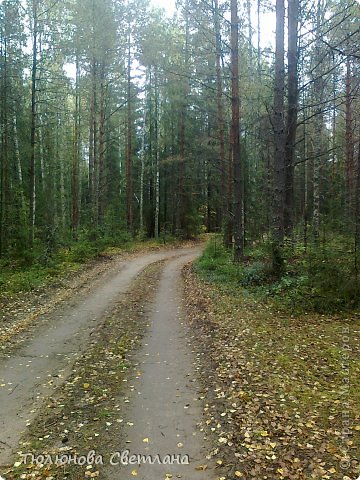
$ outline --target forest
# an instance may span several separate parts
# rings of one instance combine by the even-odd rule
[[[180,0],[172,2],[156,0],[0,0],[0,480],[81,480],[85,478],[157,480],[180,478],[188,480],[354,480],[360,476],[360,315],[360,4],[358,0]],[[170,453],[191,459],[188,464],[146,463],[146,455],[166,456]],[[125,455],[145,453],[135,464],[110,462]]]
[[[353,304],[359,293],[359,187],[360,177],[359,120],[359,3],[343,0],[254,2],[179,0],[172,19],[143,0],[74,0],[66,2],[3,0],[0,7],[1,103],[1,180],[0,251],[2,266],[49,264],[57,253],[72,249],[74,257],[89,256],[108,245],[117,245],[135,238],[190,238],[207,231],[222,234],[225,249],[233,249],[234,262],[241,262],[253,247],[262,244],[272,272],[257,272],[278,277],[284,273],[286,260],[329,265],[324,274],[339,284],[347,283],[340,306]],[[265,38],[262,29],[270,15],[276,15],[276,30],[272,39]]]

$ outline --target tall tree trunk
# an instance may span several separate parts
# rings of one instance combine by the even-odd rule
[[[63,150],[62,151],[60,140],[61,142],[62,136],[61,120],[58,116],[56,134],[56,155],[57,163],[59,170],[59,192],[60,190],[59,212],[61,227],[63,233],[65,231],[66,221],[66,209],[65,186],[65,179],[64,162],[64,158],[62,154]]]
[[[146,124],[147,112],[146,99],[145,99],[143,119],[143,126],[141,146],[140,157],[141,164],[140,177],[140,213],[139,211],[140,219],[139,217],[140,223],[140,235],[144,235],[144,186],[145,164],[145,151],[146,129]]]
[[[345,140],[346,166],[345,170],[346,182],[346,217],[351,221],[353,216],[354,196],[354,151],[353,128],[352,96],[352,84],[351,63],[349,58],[347,58],[346,65],[346,90],[345,113]]]
[[[185,191],[186,159],[186,131],[187,109],[187,102],[189,83],[188,77],[189,63],[189,32],[190,34],[189,23],[190,7],[189,0],[186,0],[184,9],[185,17],[185,37],[184,60],[184,66],[183,89],[182,93],[183,97],[181,100],[181,107],[179,131],[179,170],[177,203],[176,218],[176,229],[179,234],[184,234],[185,198],[186,198]]]
[[[79,55],[77,50],[76,55],[76,75],[75,98],[75,110],[74,133],[73,151],[72,172],[72,215],[71,224],[73,233],[75,236],[80,224],[80,154],[81,143],[80,132],[80,68]]]
[[[13,127],[14,147],[15,151],[14,151],[16,163],[16,170],[19,187],[20,202],[21,212],[21,217],[23,221],[22,223],[24,226],[26,221],[24,217],[26,209],[26,204],[24,194],[23,170],[22,168],[20,151],[17,124],[17,119],[15,111],[15,107],[14,105]]]
[[[6,33],[4,38],[2,39],[1,54],[3,61],[2,70],[2,83],[1,122],[1,129],[2,133],[1,138],[1,154],[0,159],[1,163],[0,176],[0,257],[6,252],[8,239],[9,203],[10,186],[8,156],[9,137],[8,120],[8,69],[7,67],[8,61],[7,42]]]
[[[159,237],[159,226],[160,204],[160,181],[159,158],[159,95],[158,74],[158,70],[156,65],[154,70],[155,92],[155,133],[155,172],[155,177],[154,181],[155,185],[155,207],[154,230],[154,235],[156,239]]]
[[[234,189],[234,260],[238,262],[242,259],[243,255],[243,179],[242,164],[240,148],[240,109],[239,86],[239,50],[238,27],[239,21],[237,0],[231,0],[231,66],[232,88],[232,135],[233,145],[232,149],[233,161]]]
[[[261,12],[260,10],[261,6],[261,0],[257,0],[257,68],[258,72],[259,80],[261,79],[261,20],[260,16]]]
[[[291,236],[294,223],[294,163],[297,125],[298,99],[298,31],[299,9],[299,0],[289,0],[288,3],[288,98],[287,115],[286,136],[285,163],[285,189],[284,232],[289,237]]]
[[[105,89],[105,64],[103,59],[101,64],[100,73],[100,92],[99,121],[99,157],[98,190],[98,221],[99,225],[104,225],[105,207],[107,195],[107,184],[105,158],[106,149],[105,132],[106,125],[105,98],[106,94]]]
[[[97,190],[97,166],[98,162],[97,155],[97,85],[97,63],[95,58],[93,56],[91,68],[91,90],[89,128],[89,206],[92,225],[96,228],[98,219],[97,214],[97,202],[96,198]]]
[[[358,272],[358,262],[360,251],[360,130],[359,132],[359,139],[357,149],[357,163],[356,168],[355,191],[355,212],[354,210],[355,216],[355,246],[356,258],[357,274]]]
[[[217,102],[217,121],[219,140],[219,158],[221,174],[221,207],[222,219],[224,230],[224,235],[223,239],[225,247],[230,247],[232,235],[225,235],[226,230],[225,226],[228,219],[228,205],[230,200],[227,196],[227,190],[226,186],[227,178],[227,167],[225,159],[225,127],[224,116],[223,93],[223,84],[221,66],[221,60],[222,54],[221,41],[220,20],[218,0],[214,0],[213,7],[213,17],[215,28],[216,60],[216,80]]]
[[[127,225],[130,233],[133,234],[133,207],[132,203],[133,195],[132,163],[132,116],[131,93],[131,35],[129,31],[128,36],[128,46],[127,69],[127,134],[126,157],[126,199],[127,221]]]
[[[246,0],[247,17],[248,27],[248,44],[249,56],[250,62],[252,62],[253,52],[252,38],[253,38],[252,18],[251,17],[251,0]]]
[[[29,246],[31,250],[34,242],[36,207],[36,170],[35,166],[36,162],[36,126],[37,104],[36,100],[37,90],[37,48],[38,26],[38,0],[33,0],[32,5],[33,22],[32,43],[32,64],[31,87],[31,119],[30,142],[30,157],[29,180]]]
[[[274,142],[273,177],[272,222],[272,267],[275,275],[280,275],[283,269],[283,262],[282,249],[284,237],[284,213],[285,191],[285,144],[286,140],[284,118],[284,101],[285,79],[284,52],[284,29],[285,9],[284,0],[276,0],[276,36],[275,69],[274,101],[273,118]]]
[[[313,173],[313,234],[315,244],[319,244],[320,234],[320,183],[321,163],[323,151],[324,110],[323,109],[324,89],[323,68],[321,54],[321,49],[320,40],[317,38],[315,46],[315,57],[314,59],[316,67],[314,71],[315,78],[314,81],[314,99],[316,104],[318,105],[315,120],[314,152]],[[316,24],[317,30],[321,35],[321,29],[324,19],[324,4],[323,0],[319,0],[317,7],[317,15]]]
[[[285,138],[284,115],[284,91],[285,87],[284,56],[284,25],[285,9],[284,0],[276,0],[276,41],[275,64],[274,110],[273,115],[274,141],[275,150],[274,154],[273,175],[273,223],[272,234],[276,258],[284,238],[284,217],[285,159]],[[273,265],[277,268],[280,265]]]

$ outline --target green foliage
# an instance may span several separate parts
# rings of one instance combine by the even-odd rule
[[[99,253],[98,245],[89,241],[84,241],[76,243],[73,247],[72,245],[70,252],[69,257],[73,262],[81,263],[85,262],[94,257]]]
[[[241,280],[241,285],[246,286],[256,285],[260,285],[267,281],[271,271],[269,265],[263,262],[257,261],[255,262],[243,267],[242,279]]]
[[[213,236],[211,240],[209,241],[205,250],[202,256],[195,264],[195,270],[205,279],[230,287],[238,284],[240,276],[240,268],[238,264],[233,264],[232,257],[222,244],[221,236]]]
[[[314,247],[309,251],[305,251],[302,245],[288,245],[282,251],[284,262],[283,272],[279,277],[274,274],[272,260],[272,245],[267,243],[258,244],[247,252],[246,262],[239,266],[232,264],[232,253],[223,248],[218,237],[214,237],[208,244],[203,255],[196,265],[196,270],[201,276],[226,288],[238,289],[245,288],[254,295],[272,304],[278,309],[297,313],[305,311],[313,311],[321,313],[331,313],[356,309],[360,307],[360,279],[355,268],[354,253],[347,238],[335,237],[326,244],[319,247]]]

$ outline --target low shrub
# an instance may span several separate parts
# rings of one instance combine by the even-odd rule
[[[232,252],[225,249],[221,244],[221,238],[215,237],[208,244],[203,255],[196,264],[196,271],[206,279],[228,288],[238,289],[242,287],[265,301],[269,301],[278,309],[289,310],[293,313],[308,311],[313,311],[321,313],[333,313],[341,311],[356,309],[360,307],[360,279],[357,273],[354,261],[354,253],[346,240],[337,238],[328,241],[328,244],[314,247],[308,252],[301,245],[291,245],[284,248],[284,262],[283,273],[279,276],[274,274],[272,262],[272,252],[269,243],[257,244],[252,248],[247,249],[244,263],[239,265],[232,263]]]

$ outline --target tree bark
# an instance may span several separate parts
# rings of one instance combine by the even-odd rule
[[[159,94],[158,73],[158,69],[156,65],[154,70],[155,92],[155,133],[155,177],[154,181],[155,185],[155,207],[154,230],[154,235],[156,239],[159,237],[159,226],[160,204],[160,181],[159,158]]]
[[[146,99],[145,100],[143,119],[143,126],[141,146],[140,157],[141,164],[140,179],[140,220],[140,235],[144,235],[144,186],[145,164],[145,150],[146,128],[146,120],[147,116]]]
[[[354,151],[353,128],[352,96],[352,84],[351,63],[349,58],[347,58],[346,65],[346,90],[345,113],[345,149],[346,157],[345,166],[346,188],[346,217],[351,221],[353,216],[354,196],[354,180],[355,176],[354,161]]]
[[[80,67],[78,51],[76,53],[76,75],[75,98],[74,140],[73,145],[72,179],[72,219],[71,224],[73,233],[75,236],[80,224],[80,150],[81,146],[80,144],[81,140],[80,135]]]
[[[284,110],[284,91],[285,87],[284,60],[284,25],[285,9],[284,0],[276,0],[276,42],[275,65],[274,111],[273,113],[274,145],[275,147],[273,169],[273,212],[272,235],[275,248],[278,249],[282,245],[284,237],[284,213],[285,163],[285,143]]]
[[[320,39],[317,39],[315,46],[315,56],[314,60],[316,66],[314,70],[314,74],[315,78],[314,83],[314,99],[317,106],[315,121],[314,155],[313,170],[313,235],[315,244],[319,244],[320,234],[320,201],[321,187],[320,182],[321,162],[323,151],[323,140],[324,118],[323,106],[324,92],[323,66],[322,64]],[[322,0],[319,0],[317,7],[316,27],[319,35],[321,34],[321,25],[323,24],[324,16],[324,5]]]
[[[36,152],[35,148],[36,144],[36,126],[37,104],[36,100],[37,80],[37,54],[38,20],[38,0],[33,0],[32,5],[33,22],[32,43],[32,64],[31,87],[31,114],[30,147],[29,187],[29,248],[32,249],[34,242],[35,227],[36,205],[36,173],[35,169],[36,157]]]
[[[224,233],[223,241],[225,246],[228,247],[231,245],[231,236],[225,235],[226,229],[225,227],[228,215],[229,197],[228,199],[226,186],[227,178],[227,171],[225,159],[225,129],[224,116],[223,93],[223,84],[221,66],[221,59],[222,53],[219,8],[218,0],[214,0],[213,5],[213,18],[215,29],[216,61],[216,81],[217,103],[217,123],[219,139],[219,159],[221,174],[221,210]]]
[[[127,225],[130,233],[133,234],[133,207],[132,203],[133,195],[132,166],[132,116],[131,93],[131,35],[129,31],[128,36],[128,46],[127,69],[127,134],[126,157],[126,199],[127,221]]]
[[[233,146],[232,151],[233,159],[234,191],[234,259],[237,263],[242,259],[243,255],[243,178],[242,163],[240,147],[240,108],[239,85],[239,50],[238,27],[239,21],[237,0],[231,0],[231,65],[232,87],[232,134]]]
[[[2,82],[1,123],[1,129],[2,133],[1,138],[1,150],[0,189],[0,257],[6,252],[8,240],[9,202],[10,189],[9,176],[9,157],[8,153],[9,140],[8,117],[8,69],[7,67],[8,61],[7,42],[6,33],[5,36],[2,40],[1,51],[1,56],[3,60],[2,71]]]
[[[107,180],[106,176],[107,174],[105,161],[106,145],[105,131],[106,127],[106,119],[105,102],[106,98],[105,83],[105,62],[103,59],[100,69],[100,93],[99,124],[99,157],[98,190],[98,224],[103,226],[105,214],[105,209],[107,194]]]
[[[177,203],[176,218],[176,230],[179,235],[184,235],[185,221],[185,186],[186,164],[186,130],[187,108],[187,101],[189,85],[188,75],[189,65],[189,35],[190,31],[189,26],[189,0],[186,0],[184,9],[185,15],[185,35],[184,58],[184,68],[183,87],[181,105],[179,132],[179,171]]]
[[[298,99],[298,30],[299,8],[299,0],[289,0],[288,3],[288,96],[287,115],[286,136],[285,163],[285,189],[284,232],[287,237],[291,237],[294,223],[294,163],[297,125]]]

